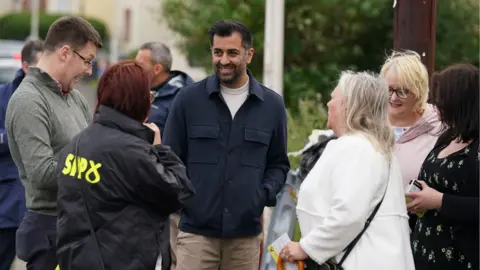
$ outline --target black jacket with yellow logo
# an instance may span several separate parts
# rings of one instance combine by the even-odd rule
[[[57,254],[61,270],[106,269],[122,269],[135,270],[154,269],[159,255],[162,259],[162,269],[169,269],[170,262],[168,230],[168,215],[182,208],[185,200],[193,195],[193,190],[187,178],[185,166],[165,145],[152,146],[154,133],[142,124],[108,107],[101,106],[92,125],[75,137],[62,151],[59,156],[58,173],[58,193]]]

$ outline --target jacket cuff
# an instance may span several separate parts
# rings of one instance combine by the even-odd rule
[[[324,261],[319,261],[311,255],[315,254],[314,249],[313,247],[312,249],[308,243],[308,240],[304,239],[306,238],[301,238],[303,239],[300,239],[299,244],[302,250],[307,254],[309,258],[315,262],[320,265],[326,262],[326,260]]]
[[[159,145],[154,145],[154,148],[158,150],[159,151],[171,151],[171,150],[170,146],[161,144],[157,144]]]
[[[266,205],[264,206],[271,207],[275,206],[277,201],[276,194],[276,193],[270,185],[266,184],[264,186],[266,197]]]

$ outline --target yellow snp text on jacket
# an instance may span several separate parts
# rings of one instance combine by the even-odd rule
[[[101,176],[99,170],[102,166],[101,162],[96,162],[92,160],[89,160],[85,158],[80,156],[76,156],[72,153],[69,153],[66,158],[64,167],[61,174],[68,175],[73,177],[76,175],[78,179],[87,181],[92,184],[96,184],[101,180]]]

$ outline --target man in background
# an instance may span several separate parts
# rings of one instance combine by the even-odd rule
[[[148,121],[156,124],[159,128],[162,136],[163,136],[165,126],[172,102],[179,91],[184,87],[194,82],[192,78],[184,72],[172,70],[172,58],[170,49],[165,44],[158,42],[148,42],[142,45],[135,60],[143,64],[149,69],[152,74],[152,106]],[[170,236],[171,268],[175,270],[176,262],[176,240],[178,232],[179,214],[175,214],[170,216]],[[169,232],[168,228],[165,229],[166,233]]]
[[[56,173],[58,164],[57,156],[62,148],[91,123],[93,115],[81,93],[73,87],[81,78],[92,74],[92,65],[97,53],[97,49],[102,47],[101,37],[89,22],[78,16],[65,16],[55,21],[49,28],[44,43],[44,52],[35,67],[30,67],[26,76],[11,98],[7,108],[5,125],[8,133],[10,152],[19,172],[20,179],[25,188],[27,212],[16,234],[16,249],[18,258],[27,262],[27,270],[53,270],[57,266],[56,249],[57,183]],[[85,228],[85,234],[90,233],[89,229]]]
[[[13,81],[5,85],[0,88],[0,270],[9,270],[16,254],[15,239],[16,232],[26,211],[25,200],[25,191],[19,179],[18,171],[12,159],[8,146],[8,136],[5,127],[5,115],[8,103],[12,95],[18,87],[26,75],[28,67],[32,67],[36,65],[43,51],[43,41],[37,40],[31,40],[26,43],[22,49],[21,54],[22,67],[17,72]]]
[[[141,46],[136,58],[137,61],[145,65],[152,72],[152,91],[153,99],[152,108],[147,122],[154,122],[160,129],[162,137],[170,108],[170,107],[177,93],[184,87],[194,82],[192,78],[184,72],[175,70],[171,70],[172,66],[172,56],[169,47],[162,43],[158,42],[147,42]]]

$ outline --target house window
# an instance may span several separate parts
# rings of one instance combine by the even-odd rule
[[[23,9],[23,0],[12,0],[13,6],[13,11],[17,12],[21,12]]]
[[[126,9],[124,13],[124,28],[123,26],[124,31],[123,40],[128,42],[129,40],[130,42],[131,34],[131,11],[130,9]]]
[[[71,0],[57,0],[57,12],[63,13],[67,13],[72,12],[72,6]]]

